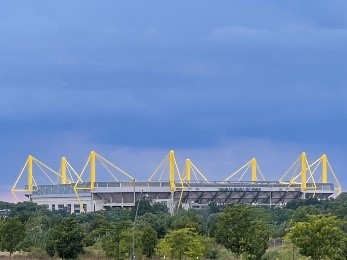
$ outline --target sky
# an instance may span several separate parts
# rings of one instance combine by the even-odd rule
[[[344,165],[347,155],[347,12],[347,1],[231,1],[151,1],[45,1],[41,0],[23,1],[12,0],[0,2],[0,200],[12,200],[10,190],[30,153],[58,171],[61,156],[66,156],[77,172],[81,171],[90,151],[94,150],[140,180],[146,180],[170,149],[175,149],[178,165],[182,168],[187,157],[211,180],[223,180],[249,160],[255,156],[267,180],[278,180],[303,150],[311,161],[326,153],[343,188],[347,187]]]

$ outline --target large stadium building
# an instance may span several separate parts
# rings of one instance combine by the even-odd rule
[[[266,181],[261,172],[256,160],[253,159],[229,176],[224,180],[208,180],[190,160],[187,160],[182,175],[177,166],[174,151],[170,151],[148,180],[144,181],[137,180],[106,159],[94,152],[91,153],[81,173],[77,173],[64,157],[59,171],[55,171],[32,156],[29,156],[12,189],[13,193],[23,192],[32,202],[47,206],[51,210],[66,210],[71,213],[91,212],[116,207],[130,207],[135,205],[136,201],[145,198],[151,201],[166,204],[172,213],[179,208],[201,208],[213,201],[219,205],[238,203],[243,203],[255,205],[266,205],[270,207],[282,206],[291,200],[313,198],[324,200],[340,192],[341,188],[325,154],[310,165],[304,153],[296,160],[279,181]],[[98,164],[112,177],[112,181],[96,181]],[[37,184],[35,166],[51,180],[51,184]],[[18,188],[19,184],[26,174],[27,176],[24,188]],[[58,184],[48,175],[53,173],[57,178]],[[246,175],[252,177],[247,181],[243,180]],[[327,180],[331,176],[332,182]],[[126,177],[125,181],[119,178]]]

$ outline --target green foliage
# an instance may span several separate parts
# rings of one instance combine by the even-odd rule
[[[320,205],[322,203],[316,198],[310,198],[308,199],[303,200],[301,199],[297,199],[289,201],[286,205],[286,208],[289,209],[296,210],[298,207],[303,206],[307,206],[311,205],[316,206]]]
[[[292,217],[292,221],[295,222],[303,222],[308,220],[308,216],[311,215],[317,215],[321,213],[321,210],[316,207],[312,205],[308,205],[310,206],[301,206],[299,207],[293,212]]]
[[[299,250],[303,254],[316,247],[327,254],[324,259],[347,259],[347,195],[342,193],[338,198],[325,201],[319,201],[315,199],[305,200],[295,200],[283,208],[274,208],[242,205],[227,207],[223,212],[221,206],[211,202],[205,209],[182,211],[169,215],[166,205],[158,203],[152,204],[147,200],[141,200],[139,207],[139,212],[135,229],[135,251],[137,259],[144,257],[153,257],[154,252],[170,257],[186,259],[190,258],[203,257],[207,259],[239,259],[240,256],[249,259],[260,259],[267,247],[269,234],[278,241],[282,241],[283,237],[289,232],[303,225],[306,231],[306,225],[312,226],[310,215],[315,215],[331,213],[337,222],[337,228],[331,229],[333,221],[319,225],[315,223],[313,231],[309,234],[302,232],[306,240],[315,238],[315,243],[310,243],[310,246],[298,246],[286,245],[270,249],[262,258],[271,260],[279,259],[283,260],[290,259],[295,255],[295,259],[307,259],[299,254]],[[64,234],[67,238],[71,229],[68,223],[64,225],[68,227],[65,231],[60,225],[71,217],[64,211],[57,211],[51,212],[41,206],[29,202],[14,204],[0,201],[0,209],[10,209],[9,218],[0,219],[0,229],[7,228],[4,224],[15,216],[17,221],[13,228],[19,223],[22,237],[12,244],[12,250],[28,250],[34,259],[46,259],[47,255],[41,253],[44,249],[50,256],[58,256],[58,238],[62,240],[61,244],[69,244],[71,250],[77,249],[80,253],[83,245],[88,251],[88,257],[99,259],[105,259],[109,256],[117,259],[126,259],[130,257],[132,250],[133,220],[136,208],[130,209],[117,208],[74,216],[73,229],[77,227],[78,232],[83,238],[82,242],[76,244],[58,237],[57,232]],[[7,239],[3,240],[6,235],[16,237],[15,232],[8,231],[0,233],[0,241],[12,241]],[[324,235],[324,239],[318,240],[320,235],[328,233],[329,229],[332,237]],[[5,250],[4,243],[0,242],[1,248]],[[289,228],[298,223],[298,227]]]
[[[270,247],[264,255],[263,255],[261,259],[264,260],[294,260],[292,259],[299,260],[308,260],[307,257],[300,255],[297,248],[292,246],[293,245],[285,245],[283,246],[279,246],[271,248]]]
[[[84,234],[80,226],[76,221],[75,217],[70,217],[64,219],[51,230],[50,230],[46,247],[46,251],[48,255],[53,256],[56,254],[63,259],[76,259],[79,254],[83,252],[83,244]]]
[[[137,216],[141,216],[147,213],[152,213],[153,211],[153,209],[149,200],[141,199],[143,200],[136,201],[135,205],[131,210],[131,219],[134,220],[135,218],[136,212],[138,207],[138,209]]]
[[[210,202],[208,205],[207,210],[209,214],[219,213],[221,211],[221,207],[216,204],[218,203],[214,202]]]
[[[245,252],[247,255],[248,259],[259,259],[266,251],[268,247],[269,233],[269,232],[264,222],[263,222],[259,220],[257,221],[251,222],[251,226],[249,229],[249,235],[248,242],[249,244],[244,248],[246,248]]]
[[[282,225],[281,224],[289,221],[291,217],[293,210],[289,210],[285,208],[281,208],[277,207],[270,210],[271,214],[271,220],[274,224],[278,225]]]
[[[262,221],[266,223],[268,223],[272,221],[272,211],[269,207],[257,206],[249,206],[250,214],[252,215],[252,219],[256,221]]]
[[[162,203],[155,203],[153,204],[152,205],[152,212],[155,214],[166,214],[168,213],[168,209],[166,205]]]
[[[48,239],[46,243],[45,250],[47,254],[51,257],[54,257],[56,253],[56,243],[55,238],[52,233],[48,237]]]
[[[115,222],[107,223],[102,229],[106,230],[106,234],[102,239],[102,247],[106,253],[107,256],[111,256],[116,258],[114,259],[120,259],[121,255],[121,242],[124,237],[122,233],[124,231],[131,228],[133,224],[129,221],[118,221],[120,222]]]
[[[308,222],[298,222],[292,227],[288,235],[293,244],[299,247],[301,255],[310,256],[314,260],[322,259],[327,256],[330,259],[346,259],[343,257],[345,245],[346,235],[342,230],[342,222],[335,217],[337,216],[327,215],[319,215],[315,216],[308,216]]]
[[[85,235],[84,244],[87,246],[91,246],[98,241],[99,238],[106,234],[107,230],[107,229],[104,228],[107,224],[108,223],[105,215],[100,213],[101,212],[94,212],[96,213],[85,214],[81,214],[76,218],[80,221],[79,222],[83,221],[81,225],[83,228]],[[87,217],[83,217],[81,220],[81,216],[89,216]]]
[[[0,202],[0,210],[10,210],[10,212],[13,208],[15,204],[9,202],[1,201]]]
[[[157,251],[159,255],[164,256],[169,256],[175,259],[183,259],[183,257],[187,257],[191,259],[196,259],[203,256],[205,248],[203,244],[203,238],[199,235],[191,228],[185,228],[169,232],[159,243],[157,247]]]
[[[107,257],[105,251],[103,250],[101,241],[97,241],[93,246],[89,246],[84,248],[85,252],[83,256],[85,256],[86,259],[107,259]],[[82,259],[84,259],[83,257]]]
[[[158,238],[163,238],[167,232],[170,215],[161,213],[155,214],[151,213],[147,213],[142,216],[138,217],[136,221],[136,226],[141,229],[147,226],[150,226],[157,232]]]
[[[135,207],[132,208],[130,214],[132,220],[134,220],[136,213],[137,206],[138,206],[138,210],[137,217],[142,216],[149,213],[162,215],[163,214],[168,214],[168,210],[167,206],[161,203],[155,203],[153,204],[149,201],[151,200],[144,199],[135,202]]]
[[[122,258],[128,258],[132,255],[133,245],[133,234],[134,230],[133,228],[129,228],[124,230],[123,230],[120,235],[121,236],[120,245],[120,254]],[[143,250],[142,242],[143,232],[140,230],[135,230],[134,238],[135,240],[135,252],[134,252],[136,259],[141,259],[142,257],[142,248]]]
[[[276,208],[272,209],[269,209],[270,216],[271,216],[269,221],[268,223],[270,235],[273,238],[284,237],[287,232],[287,230],[290,225],[292,221],[291,219],[292,217],[293,210],[288,209],[284,208]]]
[[[219,254],[221,247],[222,246],[219,246],[215,240],[215,239],[208,237],[202,237],[202,243],[204,246],[204,252],[203,254],[205,258],[210,259],[217,259],[219,258]]]
[[[155,252],[155,248],[157,244],[158,240],[157,236],[157,232],[150,226],[147,226],[143,228],[142,233],[143,231],[142,240],[142,253],[147,257],[151,258],[153,257]]]
[[[27,232],[25,238],[22,243],[22,247],[27,251],[31,251],[32,248],[44,248],[45,246],[45,242],[48,234],[47,230],[48,231],[50,227],[51,221],[50,217],[49,217],[41,212],[35,212],[29,219],[27,223],[25,224]]]
[[[37,260],[41,259],[43,260],[47,260],[47,254],[43,247],[32,247],[31,246],[30,251],[27,255],[28,256],[27,259],[33,259]]]
[[[23,240],[25,236],[25,228],[24,224],[16,218],[11,218],[11,217],[0,221],[0,249],[4,251],[8,251],[11,255],[15,251],[20,249],[20,244]]]
[[[203,218],[197,214],[194,210],[190,210],[186,211],[187,210],[181,210],[171,217],[171,221],[170,225],[171,229],[178,230],[176,229],[191,228],[195,230],[199,233],[203,232],[202,231],[203,223]]]
[[[206,236],[212,236],[212,238],[215,234],[216,227],[218,219],[218,214],[216,213],[211,213],[207,218],[204,225],[204,234],[208,235]]]
[[[51,214],[50,213],[47,208],[43,207],[45,206],[38,205],[34,203],[29,202],[25,201],[27,202],[20,202],[16,204],[15,203],[11,209],[11,213],[10,216],[14,216],[18,217],[21,221],[23,223],[27,222],[30,219],[31,215],[37,212],[43,212],[47,214]]]
[[[107,222],[125,221],[130,220],[131,216],[131,210],[126,208],[117,208],[113,209],[109,209],[109,210],[92,213],[89,214],[99,214],[104,216]]]
[[[250,206],[242,205],[234,205],[236,206],[226,207],[219,217],[217,224],[216,237],[217,241],[223,245],[232,252],[238,255],[246,255],[248,259],[259,259],[265,252],[268,246],[269,232],[263,221],[254,221]]]
[[[328,201],[323,202],[322,207],[323,213],[330,213],[334,215],[335,215],[341,219],[347,220],[347,193],[342,193],[335,199],[331,199]]]

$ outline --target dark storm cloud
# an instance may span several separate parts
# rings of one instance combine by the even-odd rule
[[[310,146],[314,144],[323,149],[332,146],[345,147],[346,117],[347,49],[347,3],[339,1],[291,1],[286,3],[275,1],[221,1],[214,3],[207,1],[177,1],[173,4],[160,1],[106,1],[97,3],[93,1],[61,1],[57,2],[33,1],[12,1],[1,5],[0,12],[0,140],[4,147],[12,146],[11,155],[23,158],[32,151],[51,155],[66,148],[63,142],[75,142],[76,153],[88,150],[76,147],[105,145],[146,149],[152,148],[211,149],[223,144],[250,138],[270,140],[272,145],[283,142]]]

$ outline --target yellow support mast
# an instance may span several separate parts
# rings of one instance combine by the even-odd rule
[[[175,191],[175,160],[174,151],[172,150],[170,150],[169,155],[169,176],[170,188],[172,192]]]
[[[239,181],[241,181],[245,174],[249,172],[249,168],[251,171],[251,180],[252,182],[256,182],[259,180],[258,176],[261,178],[259,179],[265,181],[265,179],[259,166],[256,159],[254,158],[252,158],[252,159],[236,171],[233,173],[227,178],[223,181],[228,181],[238,174],[238,173],[243,172],[238,180]]]
[[[257,177],[257,162],[255,158],[254,157],[251,161],[251,180],[252,182],[256,182],[258,180]]]
[[[91,180],[90,186],[91,190],[94,190],[96,178],[96,154],[93,150],[90,155],[90,182]]]
[[[320,179],[321,183],[326,184],[329,182],[333,182],[334,186],[336,186],[335,189],[338,193],[339,195],[342,189],[340,184],[331,166],[327,156],[328,155],[324,154],[323,155],[310,165],[309,164],[309,169],[313,168],[311,175],[313,175],[320,164],[321,164],[321,177]],[[333,180],[328,181],[329,173],[333,178]]]
[[[191,180],[191,163],[190,159],[188,159],[186,160],[185,171],[185,175],[186,173],[185,180],[188,182],[192,181]]]
[[[302,184],[301,182],[302,191],[304,191],[305,192],[307,188],[307,174],[306,176],[307,170],[307,160],[305,152],[304,151],[301,155],[301,172]]]
[[[325,154],[321,157],[322,161],[322,183],[327,183],[327,156]]]
[[[62,157],[61,164],[61,184],[67,184],[67,178],[66,174],[67,162],[65,157]]]
[[[34,188],[34,184],[37,185],[37,184],[34,178],[34,164],[34,162],[41,171],[53,185],[54,185],[58,184],[46,173],[48,172],[52,173],[60,179],[63,179],[61,174],[55,171],[51,168],[40,161],[33,156],[29,155],[19,175],[16,180],[16,181],[11,190],[13,194],[16,201],[18,201],[18,200],[15,193],[18,192],[25,192],[27,196],[28,195],[30,196],[33,192]],[[26,182],[27,184],[24,189],[22,188],[18,189],[17,186],[20,180],[22,180],[22,176],[26,171],[27,173],[27,177],[26,175],[27,180]],[[68,182],[70,180],[66,178],[65,178]],[[35,175],[37,175],[36,171]]]
[[[28,189],[29,194],[31,194],[33,190],[33,156],[29,155],[28,159],[27,163],[28,161],[28,186],[27,191]]]

